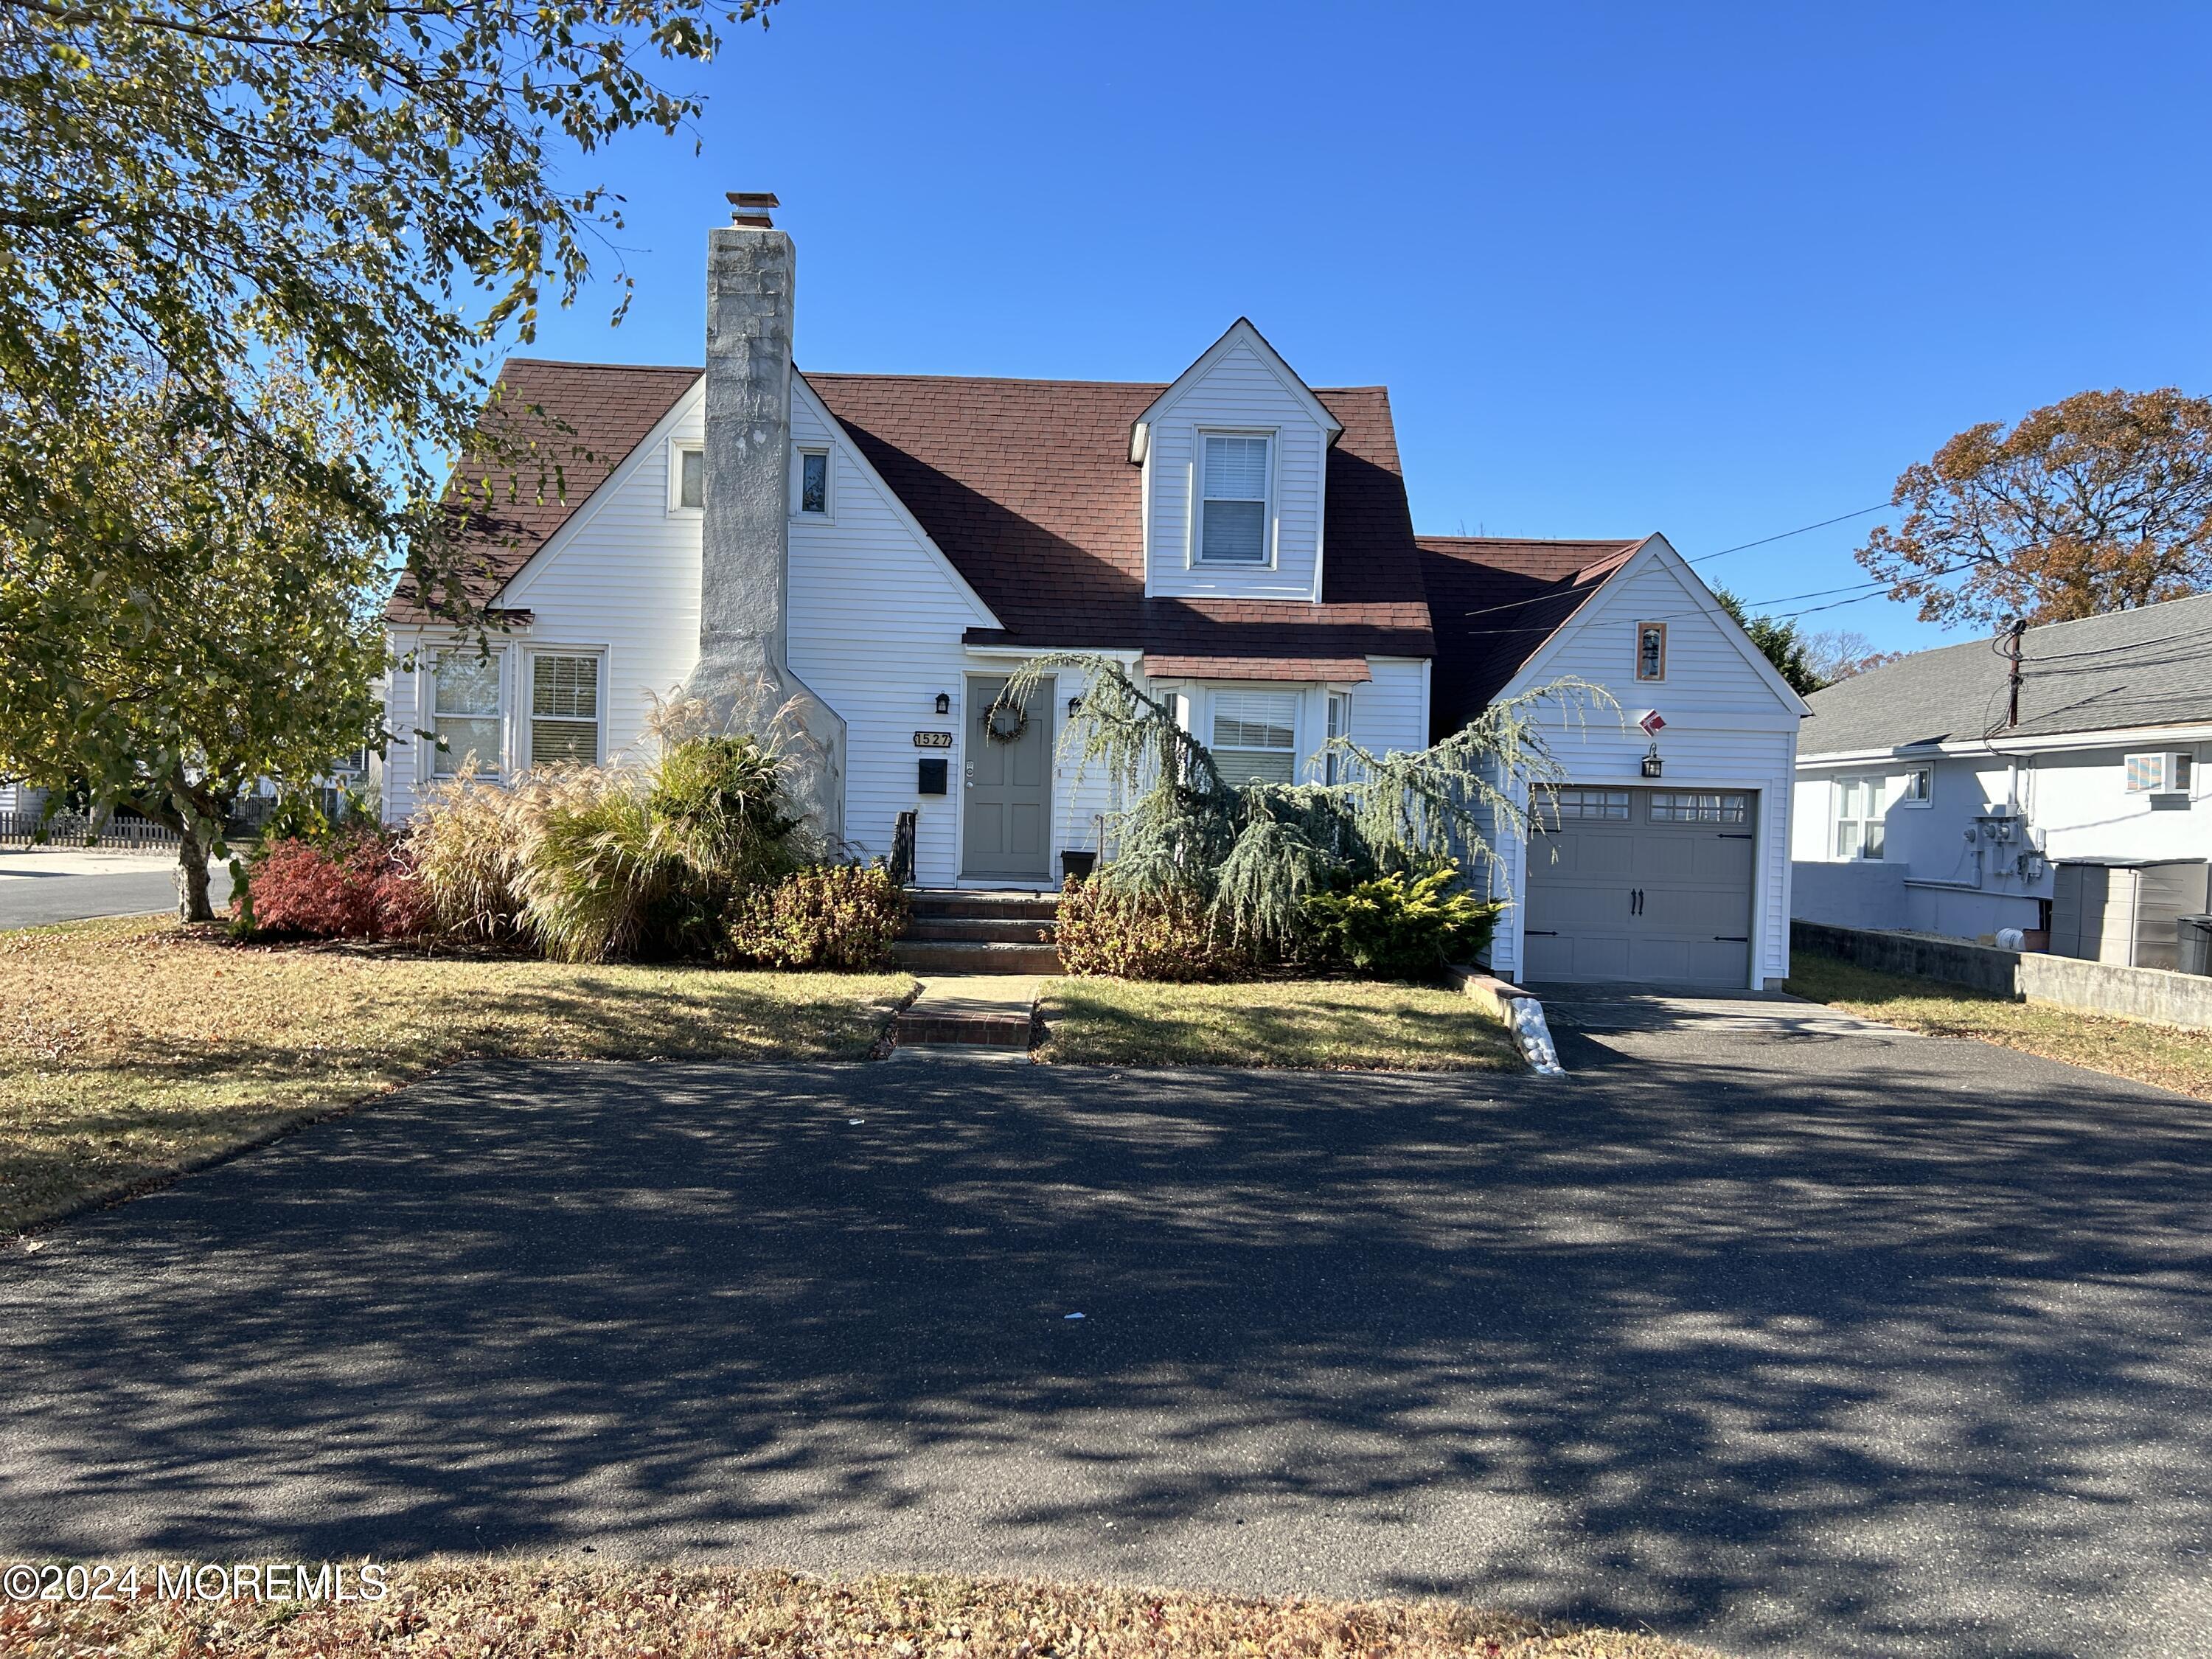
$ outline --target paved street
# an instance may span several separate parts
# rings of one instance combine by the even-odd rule
[[[173,910],[176,904],[174,854],[59,848],[0,848],[0,930],[100,916]],[[218,911],[228,903],[231,883],[226,866],[218,861],[210,867],[210,896]]]
[[[1744,1654],[2142,1655],[2212,1652],[2206,1492],[2212,1479],[2212,1129],[2197,1103],[1990,1048],[1827,1024],[1790,1006],[1619,1005],[1554,1008],[1570,1079],[1092,1073],[915,1057],[847,1067],[488,1066],[464,1069],[0,1257],[0,1545],[15,1552],[368,1554],[473,1548],[1006,1571],[1327,1592],[1443,1594],[1644,1624]]]

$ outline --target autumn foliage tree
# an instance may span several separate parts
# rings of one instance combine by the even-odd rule
[[[1890,584],[1890,598],[1917,602],[1923,621],[1991,624],[2010,617],[2037,623],[2071,620],[2136,607],[2212,588],[2212,400],[2168,388],[2141,392],[2088,391],[2030,412],[2011,427],[1985,422],[1959,434],[1899,477],[1892,501],[1906,514],[1899,526],[1877,526],[1856,556],[1874,577]]]

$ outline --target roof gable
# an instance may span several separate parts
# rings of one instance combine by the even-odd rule
[[[1223,359],[1239,347],[1249,350],[1271,371],[1328,434],[1328,441],[1334,443],[1343,429],[1333,413],[1247,319],[1241,317],[1195,361],[1135,416],[1130,428],[1128,459],[1134,465],[1145,460],[1152,424],[1193,387],[1203,382]]]
[[[468,512],[466,535],[477,558],[466,586],[474,602],[488,605],[605,483],[703,375],[699,368],[562,362],[512,357],[504,363],[478,427],[496,435],[521,465],[491,466],[465,457],[450,478],[443,499]],[[428,619],[410,578],[403,576],[386,608],[387,618],[418,622]]]

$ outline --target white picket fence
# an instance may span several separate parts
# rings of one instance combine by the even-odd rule
[[[0,812],[0,847],[25,847],[41,844],[59,848],[96,846],[104,848],[169,850],[178,848],[180,838],[175,831],[143,819],[115,817],[99,823],[81,815],[61,813],[47,820],[39,812]]]

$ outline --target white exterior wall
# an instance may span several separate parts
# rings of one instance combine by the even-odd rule
[[[1755,980],[1777,982],[1789,973],[1791,791],[1800,713],[1793,697],[1670,549],[1656,538],[1603,586],[1503,691],[1501,698],[1570,676],[1604,688],[1620,702],[1621,713],[1595,709],[1579,720],[1562,713],[1544,719],[1547,739],[1572,784],[1749,791],[1756,795],[1757,830],[1751,957]],[[1513,900],[1492,942],[1491,967],[1507,979],[1521,972],[1527,849],[1522,837],[1500,836],[1504,880]],[[1655,684],[1634,679],[1636,626],[1647,620],[1668,624],[1666,678]],[[1664,768],[1658,780],[1642,776],[1641,760],[1654,741],[1632,724],[1641,712],[1656,708],[1667,723],[1656,740]]]
[[[1155,595],[1315,599],[1318,599],[1328,433],[1313,415],[1310,396],[1291,387],[1258,349],[1234,337],[1203,374],[1154,411],[1143,473],[1147,496],[1146,529],[1147,591]],[[1272,435],[1270,516],[1272,567],[1201,566],[1196,562],[1194,512],[1199,493],[1200,434],[1209,429]]]
[[[1883,866],[1895,874],[1881,904],[1855,903],[1847,921],[1835,879],[1824,870],[1806,889],[1795,913],[1803,919],[1852,926],[1904,928],[1973,939],[2002,927],[2034,928],[2054,888],[2049,865],[2070,859],[2212,859],[2212,779],[2204,771],[2212,743],[2191,728],[2181,734],[2143,732],[2135,741],[2079,747],[2039,738],[1999,744],[2005,752],[1933,750],[1856,758],[1811,755],[1800,762],[1796,788],[1798,823],[1792,857],[1804,865],[1837,866],[1835,829],[1842,781],[1880,777],[1885,783]],[[2196,757],[2190,793],[2171,800],[2126,792],[2124,757],[2146,750],[2178,750]],[[2027,840],[1995,847],[1981,837],[1969,842],[1977,816],[2009,801],[2024,813]],[[1934,769],[1930,799],[1923,805],[1899,799],[1907,770],[1921,765]],[[2023,872],[2019,855],[2039,848],[2045,857]]]

